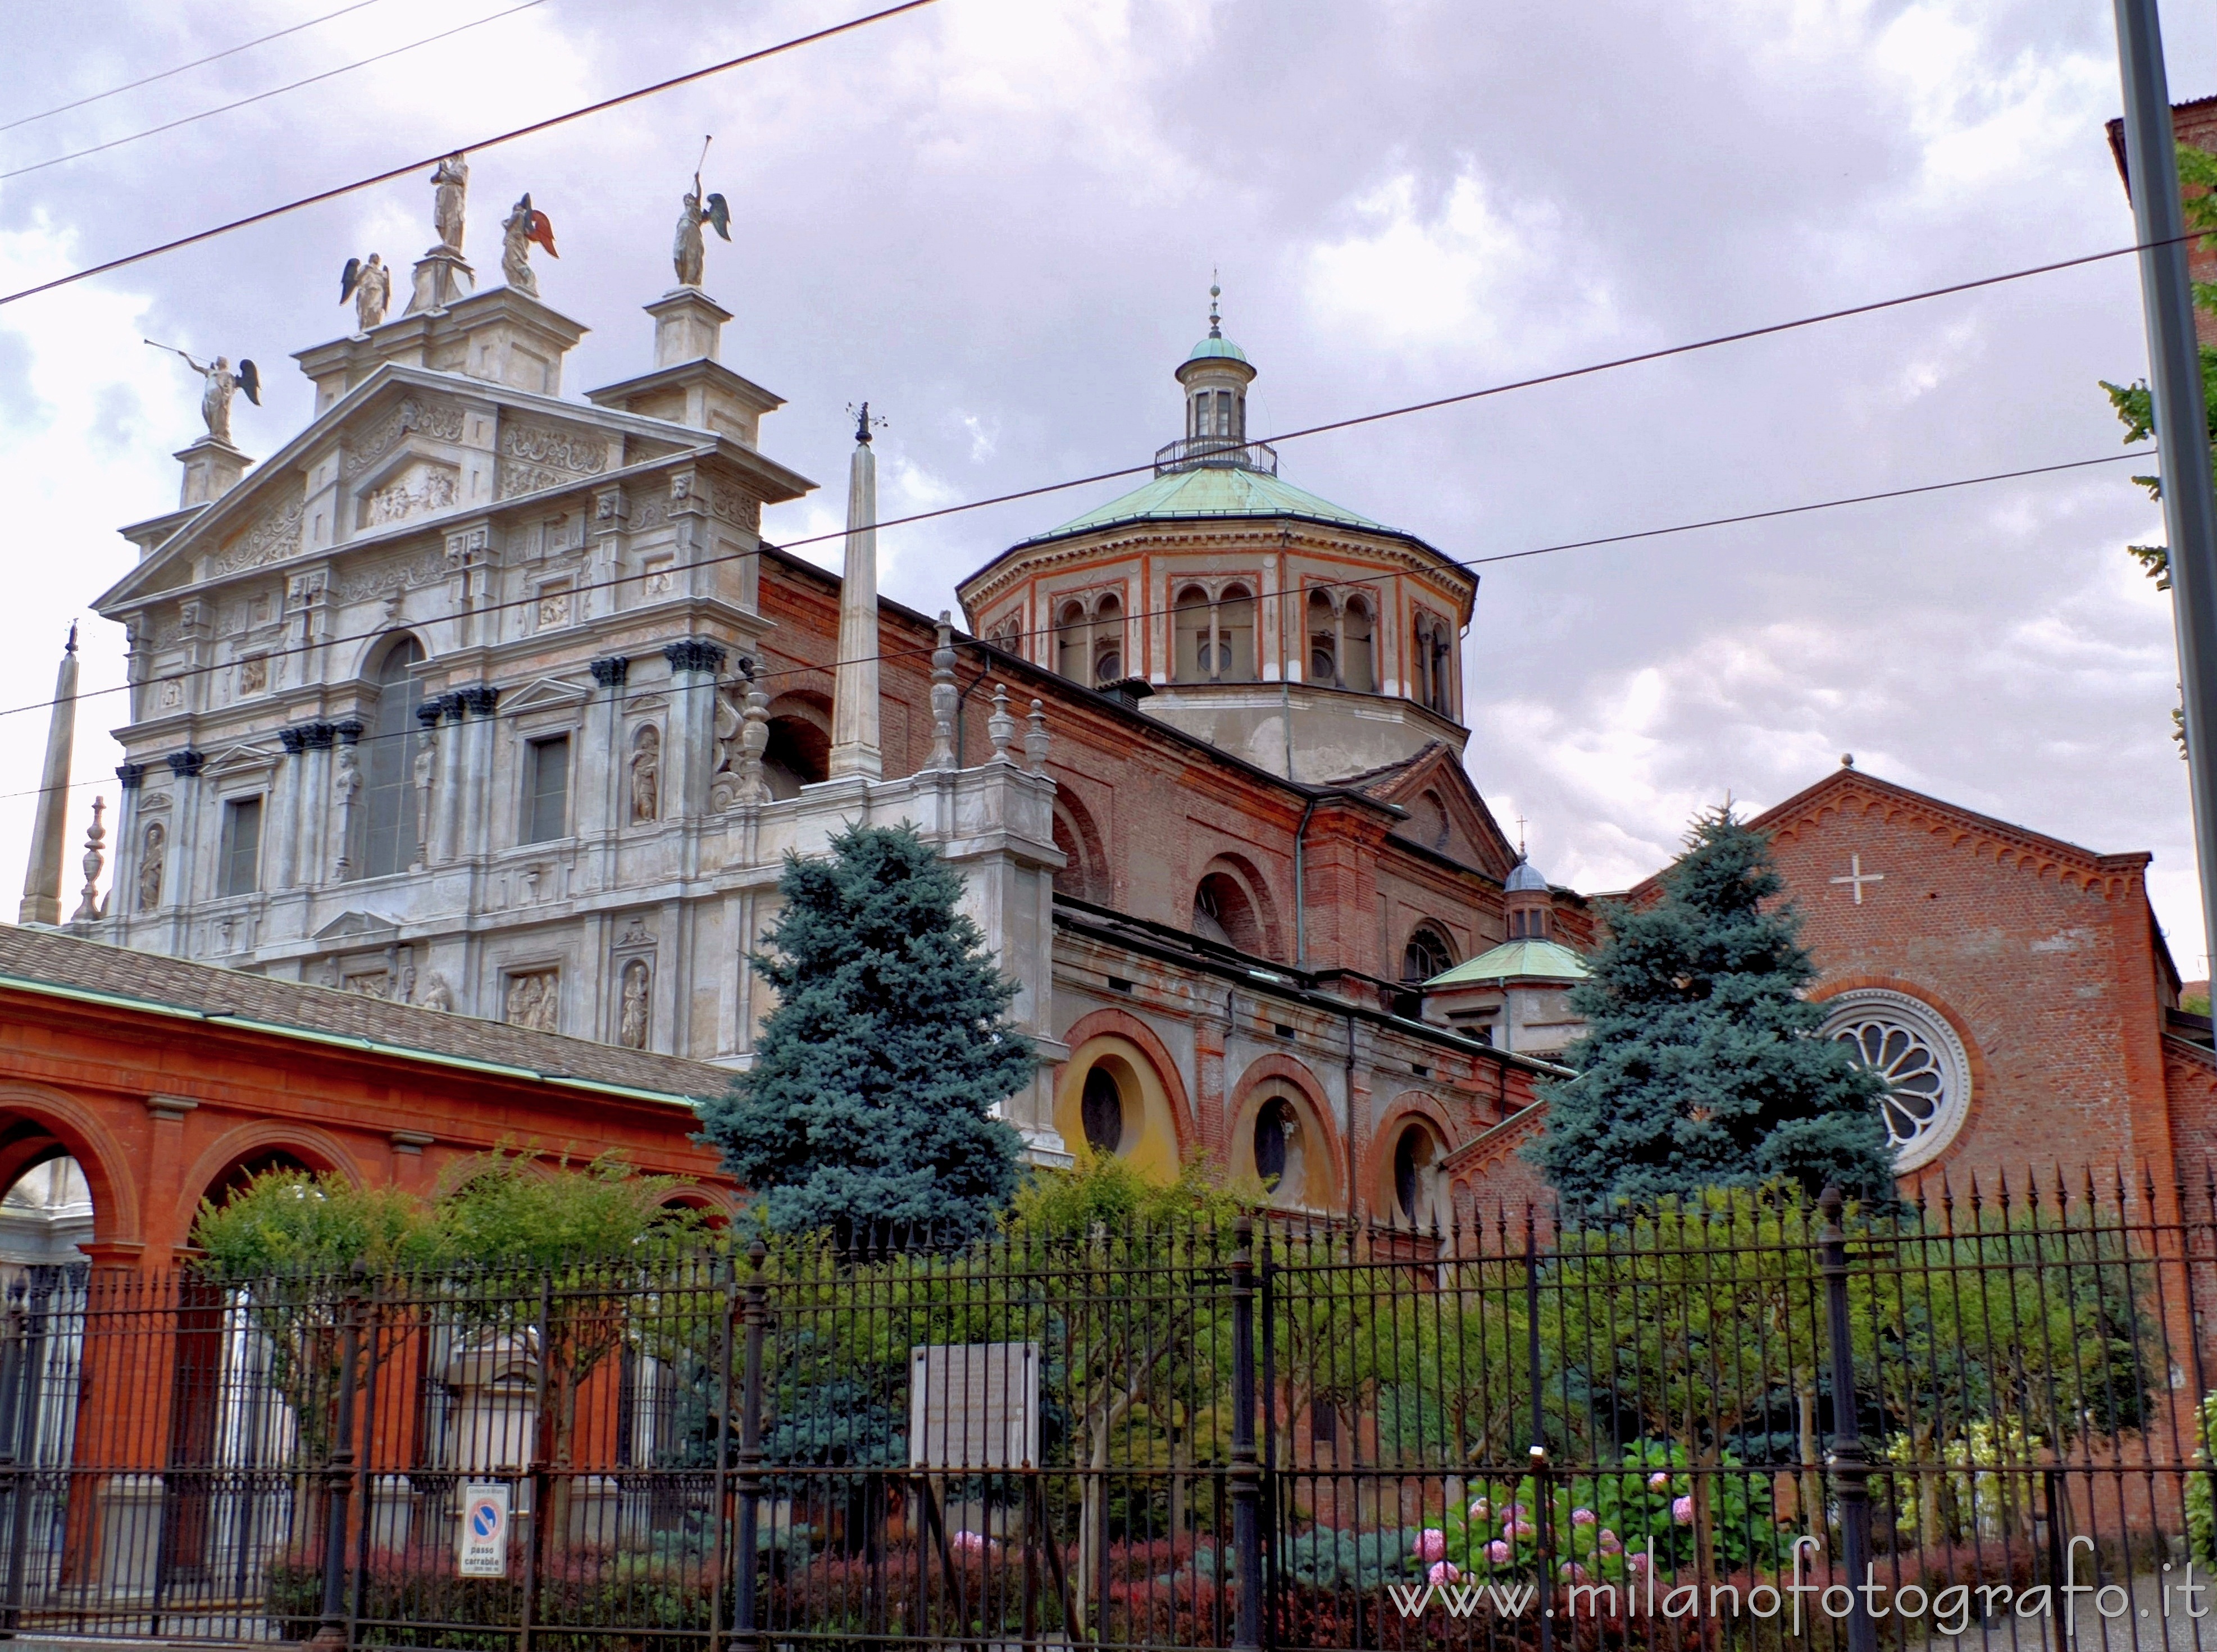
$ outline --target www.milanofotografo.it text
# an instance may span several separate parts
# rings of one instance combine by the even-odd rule
[[[1819,1582],[1806,1578],[1808,1556],[1823,1547],[1813,1537],[1794,1539],[1790,1581],[1748,1585],[1721,1583],[1665,1585],[1656,1578],[1652,1541],[1636,1568],[1641,1575],[1621,1584],[1574,1578],[1557,1585],[1542,1607],[1537,1583],[1427,1581],[1386,1585],[1388,1599],[1403,1619],[1437,1610],[1452,1618],[1520,1618],[1537,1609],[1550,1616],[1615,1620],[1645,1617],[1670,1619],[1709,1617],[1785,1619],[1799,1633],[1806,1616],[1843,1621],[1855,1612],[1859,1595],[1872,1618],[1926,1620],[1942,1635],[1961,1635],[1975,1622],[2074,1615],[2083,1596],[2103,1619],[2177,1614],[2197,1619],[2209,1615],[2208,1582],[2195,1581],[2194,1562],[2162,1567],[2158,1607],[2135,1606],[2132,1592],[2121,1584],[2078,1581],[2079,1546],[2093,1550],[2093,1538],[2078,1535],[2069,1539],[2062,1582],[2029,1585],[1953,1583],[1933,1590],[1912,1582],[1889,1586],[1868,1566],[1863,1583]]]

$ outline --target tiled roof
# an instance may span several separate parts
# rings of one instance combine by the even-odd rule
[[[677,1100],[720,1095],[731,1080],[729,1073],[705,1063],[401,1004],[332,988],[277,980],[102,944],[46,930],[0,925],[0,991],[20,986],[59,987],[143,1004],[157,1011],[181,1012],[231,1025],[256,1025],[361,1043],[362,1049],[499,1066],[522,1078],[616,1088]]]
[[[1288,517],[1329,523],[1376,532],[1391,532],[1380,524],[1264,472],[1243,468],[1202,467],[1159,475],[1139,487],[1071,520],[1027,543],[1141,521]]]
[[[1541,939],[1518,939],[1501,944],[1424,982],[1426,989],[1514,980],[1546,980],[1578,981],[1588,978],[1590,972],[1576,953],[1555,942]]]

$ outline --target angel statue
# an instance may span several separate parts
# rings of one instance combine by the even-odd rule
[[[523,195],[503,223],[503,272],[509,288],[534,297],[538,295],[537,282],[528,263],[529,247],[534,244],[543,246],[551,257],[558,257],[551,222],[547,215],[534,209],[528,192]]]
[[[359,332],[365,333],[383,324],[391,294],[391,272],[382,264],[380,256],[374,252],[365,260],[349,257],[342,275],[342,304],[350,297],[355,304]]]
[[[673,245],[673,261],[679,286],[695,288],[701,286],[706,244],[700,227],[704,222],[712,226],[721,238],[729,241],[729,209],[724,195],[713,192],[703,197],[700,169],[696,167],[693,190],[684,196]],[[704,165],[707,145],[705,140],[701,160]]]
[[[259,373],[252,361],[242,358],[235,372],[226,358],[219,354],[212,363],[203,363],[182,349],[161,345],[150,339],[142,341],[178,355],[192,369],[204,377],[201,410],[209,437],[227,446],[232,445],[230,422],[232,399],[237,392],[243,389],[250,403],[259,406]]]
[[[442,247],[458,253],[462,250],[468,168],[462,154],[458,152],[441,162],[429,180],[435,185],[435,227]]]

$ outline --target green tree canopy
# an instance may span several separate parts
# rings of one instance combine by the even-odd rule
[[[1792,906],[1775,902],[1783,888],[1763,839],[1724,807],[1695,818],[1686,855],[1662,875],[1663,899],[1645,909],[1620,905],[1608,911],[1609,932],[1570,1002],[1590,1028],[1564,1056],[1579,1076],[1541,1086],[1548,1108],[1545,1131],[1530,1156],[1566,1201],[1575,1205],[1634,1203],[1785,1179],[1813,1194],[1831,1181],[1862,1197],[1892,1198],[1893,1163],[1876,1104],[1883,1082],[1856,1064],[1846,1047],[1816,1036],[1824,1012],[1801,995],[1816,972],[1798,939],[1802,920]]]
[[[787,857],[780,886],[785,904],[753,965],[781,998],[763,1027],[753,1066],[703,1111],[704,1139],[720,1148],[732,1173],[756,1196],[772,1228],[790,1232],[824,1228],[847,1238],[882,1228],[929,1233],[936,1241],[955,1245],[991,1230],[1017,1189],[1021,1137],[991,1111],[1034,1076],[1034,1046],[1006,1019],[1016,987],[1001,975],[977,925],[958,910],[963,881],[911,827],[852,827],[833,839],[828,858]]]

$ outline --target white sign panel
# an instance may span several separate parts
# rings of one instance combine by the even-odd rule
[[[458,1575],[464,1577],[503,1578],[507,1575],[510,1511],[510,1487],[504,1482],[467,1482],[463,1488],[462,1508],[457,1542]]]
[[[1035,1342],[919,1346],[912,1348],[909,1439],[910,1467],[927,1472],[954,1472],[1036,1468],[1039,1452],[1039,1346]]]

